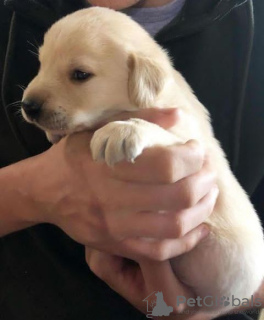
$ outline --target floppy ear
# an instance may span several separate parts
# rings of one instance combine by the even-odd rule
[[[137,106],[141,108],[154,107],[155,100],[158,95],[161,91],[164,85],[165,79],[165,73],[162,68],[157,62],[150,58],[140,55],[134,54],[130,54],[128,58],[128,92],[131,102]]]

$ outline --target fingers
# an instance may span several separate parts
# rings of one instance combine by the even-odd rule
[[[131,237],[147,237],[159,239],[180,238],[202,223],[207,219],[212,212],[218,195],[218,189],[214,187],[203,199],[199,201],[197,205],[182,211],[174,213],[168,213],[160,214],[148,212],[146,213],[139,213],[126,219],[120,219],[121,221],[116,231],[118,234],[122,234]],[[127,224],[125,226],[124,220]]]
[[[142,290],[144,286],[144,280],[142,276],[142,273],[139,267],[135,262],[135,264],[127,263],[127,260],[121,257],[114,255],[107,254],[107,253],[91,249],[86,247],[86,261],[90,268],[92,272],[102,280],[108,284],[112,289],[120,294],[135,305],[141,302],[145,294]]]
[[[193,206],[208,193],[215,183],[215,172],[211,170],[208,163],[206,162],[203,168],[198,173],[181,180],[174,184],[160,185],[152,185],[144,186],[146,185],[136,186],[131,184],[129,187],[129,192],[126,194],[128,202],[133,204],[133,200],[136,200],[134,211],[160,211],[158,210],[177,211],[182,210]],[[137,191],[142,191],[142,197],[137,197],[137,199],[132,199]],[[127,201],[125,197],[123,201]]]
[[[109,227],[112,233],[131,237],[177,238],[183,236],[191,230],[201,224],[211,213],[218,194],[218,190],[215,186],[215,174],[205,166],[198,174],[182,180],[175,184],[158,186],[139,186],[135,189],[131,188],[123,194],[120,189],[120,194],[123,206],[129,208],[130,212],[138,212],[137,214],[125,213],[120,215],[110,214]],[[167,211],[163,213],[156,213],[162,210]]]
[[[139,238],[133,239],[135,238],[125,240],[123,244],[127,252],[131,252],[136,251],[134,257],[137,261],[139,256],[142,261],[142,257],[152,260],[157,261],[164,261],[173,258],[190,251],[200,243],[204,239],[210,234],[210,230],[208,226],[202,224],[182,237],[178,239],[156,240],[152,238],[143,238],[139,239]]]
[[[111,282],[111,278],[115,278],[117,273],[117,276],[121,270],[122,265],[121,262],[122,258],[114,255],[109,254],[87,247],[85,247],[85,258],[88,265],[92,272],[98,276],[101,279],[107,282]],[[105,262],[107,261],[107,267],[105,263]],[[116,279],[117,281],[120,279]]]
[[[123,288],[122,283],[123,278],[122,269],[122,260],[123,258],[103,252],[85,247],[85,255],[86,261],[91,271],[99,278],[108,284],[113,290],[118,292],[118,289]]]
[[[124,161],[119,163],[112,168],[112,176],[116,179],[133,182],[156,183],[173,183],[197,172],[202,168],[204,161],[204,151],[197,141],[192,140],[182,145],[176,145],[168,147],[156,146],[158,147],[149,148],[144,150],[142,155],[137,158],[135,163],[131,163]]]
[[[169,305],[173,307],[174,315],[182,312],[187,306],[183,304],[177,305],[176,297],[181,296],[185,297],[186,299],[194,298],[194,293],[177,279],[172,269],[169,261],[162,262],[146,261],[142,261],[138,264],[134,263],[129,263],[124,259],[120,257],[111,255],[92,249],[86,248],[86,260],[92,272],[96,274],[99,278],[108,284],[111,288],[122,296],[133,305],[144,313],[146,313],[146,308],[145,303],[143,300],[155,292],[162,292],[164,301]],[[180,319],[189,319],[188,315],[187,317],[179,318]],[[169,319],[174,319],[173,315]]]

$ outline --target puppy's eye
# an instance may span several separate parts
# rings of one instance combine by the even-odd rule
[[[72,79],[76,81],[80,81],[80,82],[90,79],[93,75],[93,74],[88,72],[84,72],[80,70],[74,70],[72,74]]]

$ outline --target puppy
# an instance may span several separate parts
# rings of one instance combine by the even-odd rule
[[[125,15],[105,8],[94,7],[76,12],[55,23],[45,36],[44,45],[39,49],[40,71],[28,86],[24,93],[22,104],[22,113],[25,119],[45,131],[49,140],[54,143],[63,136],[74,132],[93,128],[102,121],[123,111],[132,111],[153,106],[161,108],[174,107],[182,109],[186,117],[180,124],[167,131],[156,125],[139,119],[111,122],[96,131],[91,141],[92,156],[96,160],[104,160],[110,166],[122,160],[134,161],[145,148],[160,145],[182,144],[191,139],[197,139],[209,153],[218,175],[217,182],[220,192],[213,214],[206,221],[212,231],[211,236],[190,252],[170,261],[177,277],[191,288],[201,297],[209,296],[247,298],[257,290],[264,277],[264,245],[262,228],[257,215],[247,196],[233,175],[223,152],[213,133],[208,112],[198,100],[180,73],[174,70],[167,54],[140,26]],[[221,306],[214,308],[225,308]]]

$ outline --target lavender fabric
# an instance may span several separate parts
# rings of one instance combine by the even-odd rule
[[[185,0],[175,0],[165,5],[160,7],[140,8],[134,7],[123,10],[123,12],[130,16],[134,20],[137,22],[144,28],[154,37],[160,30],[174,19],[179,13],[183,7]]]

